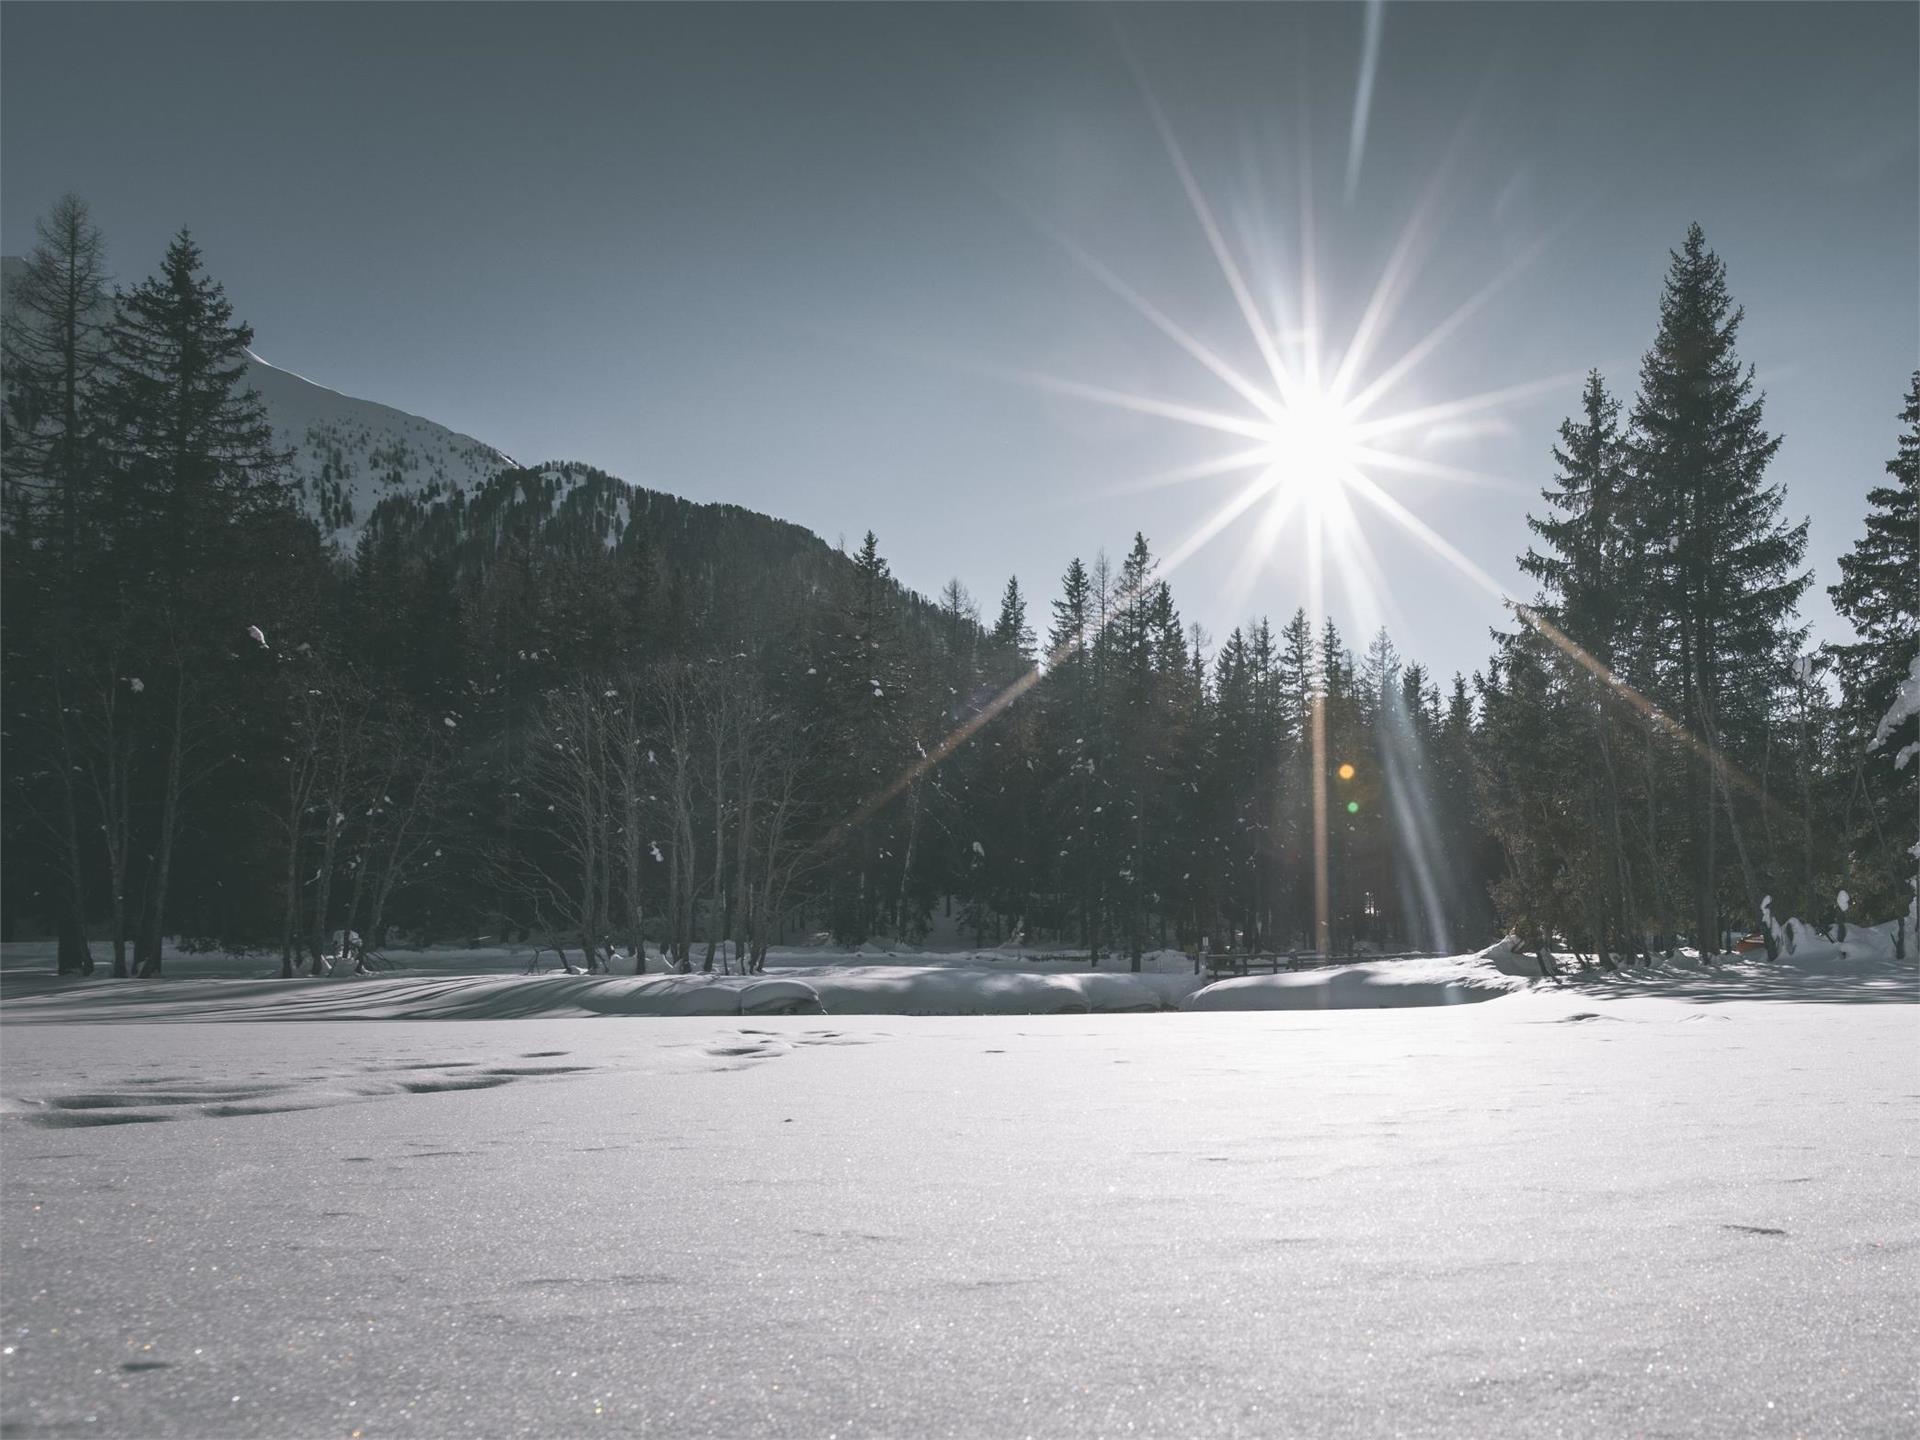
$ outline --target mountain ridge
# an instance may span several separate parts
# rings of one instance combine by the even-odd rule
[[[711,507],[715,515],[755,520],[799,533],[828,551],[834,547],[808,527],[724,501],[699,501],[642,486],[583,462],[554,459],[526,467],[496,446],[417,414],[323,384],[248,349],[248,384],[260,395],[278,444],[290,454],[288,479],[329,543],[349,553],[378,513],[399,522],[400,512],[414,511],[413,524],[430,544],[475,539],[470,530],[496,528],[510,497],[530,498],[529,477],[541,477],[549,510],[539,528],[545,532],[568,511],[590,511],[607,547],[617,544],[633,516],[660,513],[693,514]],[[0,291],[8,295],[24,261],[18,256],[0,256]]]

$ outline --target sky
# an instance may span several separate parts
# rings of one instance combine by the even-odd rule
[[[871,527],[900,579],[927,594],[957,576],[991,613],[1010,573],[1027,589],[1039,629],[1068,560],[1150,538],[1185,616],[1217,640],[1254,613],[1283,617],[1318,594],[1358,648],[1377,624],[1439,675],[1483,666],[1504,593],[1531,594],[1515,562],[1553,468],[1549,450],[1590,366],[1630,399],[1671,250],[1698,220],[1747,313],[1739,351],[1757,369],[1791,515],[1810,518],[1814,639],[1844,637],[1824,594],[1894,445],[1900,401],[1920,348],[1920,7],[1901,4],[1058,6],[84,5],[7,3],[0,13],[0,249],[28,249],[35,217],[67,190],[89,200],[123,283],[151,272],[173,230],[188,225],[269,362],[482,438],[524,461],[580,459],[652,488],[764,510],[852,546]],[[1285,375],[1299,397],[1311,356],[1332,376],[1360,330],[1349,394],[1391,376],[1367,418],[1399,420],[1364,471],[1384,500],[1317,495],[1281,514],[1250,470],[1159,482],[1260,444],[1194,420],[1259,421]],[[1324,590],[1312,584],[1308,513],[1325,514]]]

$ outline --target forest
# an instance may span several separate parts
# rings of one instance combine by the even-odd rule
[[[1810,574],[1805,530],[1770,471],[1780,447],[1738,343],[1743,314],[1698,225],[1675,249],[1637,377],[1590,375],[1573,414],[1541,444],[1543,488],[1520,567],[1533,582],[1473,675],[1434,676],[1384,633],[1350,638],[1327,616],[1257,617],[1217,639],[1186,623],[1145,535],[1120,556],[1074,560],[1045,599],[1013,580],[983,603],[956,580],[929,601],[898,584],[873,533],[848,553],[768,517],[635,488],[580,464],[504,470],[472,492],[392,497],[366,517],[348,554],[324,543],[243,374],[250,335],[183,230],[146,280],[118,288],[84,202],[55,207],[7,298],[0,575],[4,809],[0,907],[9,934],[57,934],[63,973],[162,974],[162,942],[277,953],[284,973],[324,969],[342,931],[386,945],[529,938],[589,966],[756,968],[772,944],[916,942],[938,914],[979,946],[1013,943],[1135,965],[1154,948],[1462,951],[1509,933],[1611,966],[1684,943],[1711,951],[1793,915],[1825,927],[1905,913],[1913,894],[1920,783],[1912,717],[1882,725],[1920,647],[1920,377],[1889,376],[1886,476],[1832,476],[1868,490],[1868,508],[1836,575]],[[1824,584],[1854,638],[1810,648],[1802,601]]]

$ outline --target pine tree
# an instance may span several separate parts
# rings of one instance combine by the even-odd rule
[[[158,973],[184,801],[225,762],[217,710],[252,665],[248,630],[274,618],[251,604],[267,600],[263,578],[313,534],[295,523],[278,453],[260,399],[245,383],[251,327],[236,323],[222,288],[203,272],[199,250],[183,230],[170,245],[160,271],[117,301],[103,400],[109,418],[114,475],[105,506],[123,629],[139,635],[153,668],[146,685],[158,769],[155,828],[136,955],[138,973]]]
[[[1017,576],[1010,576],[1004,589],[998,614],[991,635],[992,642],[1003,651],[1026,662],[1032,661],[1035,641],[1034,633],[1028,623],[1026,602],[1020,588]]]
[[[19,705],[10,732],[9,787],[18,803],[41,822],[41,845],[54,855],[59,973],[88,975],[94,968],[87,940],[89,859],[82,841],[82,740],[76,721],[86,594],[95,552],[83,532],[99,472],[97,394],[104,357],[104,244],[83,200],[67,194],[37,226],[38,241],[8,293],[4,327],[4,506],[9,535],[5,664]]]
[[[1763,398],[1734,350],[1743,315],[1728,293],[1724,264],[1712,253],[1696,223],[1671,259],[1656,339],[1643,361],[1629,444],[1638,504],[1637,538],[1653,563],[1648,598],[1670,656],[1659,687],[1712,758],[1691,768],[1692,788],[1685,814],[1686,864],[1692,869],[1695,940],[1704,949],[1718,948],[1724,893],[1720,821],[1724,817],[1741,862],[1743,910],[1757,914],[1762,896],[1748,857],[1743,828],[1744,797],[1734,795],[1735,777],[1758,751],[1767,725],[1769,701],[1804,637],[1795,609],[1811,578],[1802,569],[1807,526],[1783,521],[1784,492],[1764,474],[1781,441],[1763,428]]]
[[[1076,556],[1062,577],[1060,597],[1053,602],[1054,619],[1048,637],[1049,667],[1043,694],[1042,746],[1050,870],[1055,877],[1059,923],[1064,930],[1069,916],[1090,956],[1098,952],[1100,876],[1096,824],[1105,777],[1100,764],[1099,665],[1104,639],[1096,609],[1100,603],[1090,570]]]
[[[1554,484],[1541,492],[1551,508],[1547,516],[1528,516],[1528,525],[1548,546],[1544,554],[1530,548],[1520,561],[1521,568],[1541,583],[1549,598],[1543,609],[1559,629],[1603,664],[1612,665],[1622,616],[1631,601],[1624,566],[1630,541],[1626,457],[1619,424],[1620,405],[1608,392],[1598,370],[1589,372],[1582,394],[1580,416],[1563,421],[1553,456],[1559,471]]]
[[[1590,371],[1582,391],[1580,416],[1563,421],[1553,455],[1559,473],[1542,493],[1550,508],[1546,516],[1528,516],[1528,525],[1545,544],[1544,552],[1530,548],[1520,559],[1521,568],[1541,582],[1544,594],[1522,616],[1533,624],[1544,618],[1556,648],[1538,651],[1552,668],[1554,725],[1586,740],[1588,760],[1576,769],[1569,793],[1585,824],[1567,843],[1587,887],[1580,893],[1579,940],[1603,957],[1626,948],[1626,935],[1648,927],[1636,895],[1634,847],[1628,845],[1630,798],[1620,715],[1624,705],[1612,674],[1624,645],[1633,592],[1640,588],[1629,567],[1633,518],[1619,410],[1598,371]],[[1570,735],[1555,732],[1548,743],[1563,748]]]
[[[1902,430],[1895,455],[1884,467],[1892,483],[1870,488],[1864,532],[1838,560],[1841,578],[1828,589],[1836,610],[1852,624],[1859,639],[1855,644],[1832,647],[1842,666],[1840,679],[1849,703],[1877,716],[1884,713],[1901,678],[1905,676],[1920,633],[1920,509],[1920,371],[1914,371],[1901,411]]]
[[[1903,899],[1914,868],[1902,861],[1897,840],[1913,819],[1920,786],[1920,764],[1897,770],[1878,753],[1898,754],[1915,741],[1918,721],[1908,717],[1871,756],[1866,751],[1920,648],[1920,370],[1913,373],[1900,415],[1903,426],[1894,456],[1884,467],[1891,482],[1870,489],[1864,532],[1838,561],[1842,578],[1828,589],[1837,611],[1851,623],[1858,638],[1853,644],[1831,646],[1841,689],[1841,718],[1846,736],[1844,773],[1833,777],[1848,793],[1850,817],[1843,837],[1853,861],[1851,887],[1865,902],[1892,907]]]

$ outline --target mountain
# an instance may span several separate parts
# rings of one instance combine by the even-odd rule
[[[725,503],[697,502],[637,486],[590,466],[560,461],[526,469],[492,445],[405,411],[331,389],[249,353],[249,382],[260,395],[279,443],[291,456],[290,476],[306,508],[335,547],[349,555],[366,531],[443,561],[470,578],[489,570],[503,547],[531,545],[559,555],[590,547],[641,565],[690,617],[750,613],[771,617],[795,594],[816,594],[846,572],[847,558],[806,528]],[[923,597],[893,583],[903,613],[926,621],[934,609]],[[0,285],[9,292],[23,261],[8,256],[0,261]]]
[[[250,351],[248,381],[261,396],[278,441],[291,455],[290,476],[305,504],[329,538],[347,549],[376,506],[386,499],[405,495],[427,504],[467,493],[515,463],[509,456],[482,441],[393,407],[344,394],[273,365]],[[0,258],[0,288],[9,293],[24,261],[11,256]]]
[[[466,494],[515,463],[509,456],[486,443],[398,409],[340,393],[270,364],[250,351],[249,381],[263,400],[280,445],[292,453],[291,473],[308,509],[329,536],[346,547],[382,500],[406,496],[426,504]]]

